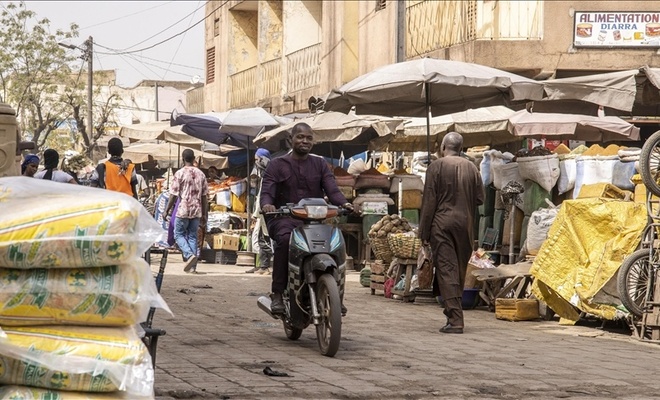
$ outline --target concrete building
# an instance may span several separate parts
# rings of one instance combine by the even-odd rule
[[[255,1],[207,1],[205,37],[206,59],[206,84],[204,90],[204,111],[221,111],[235,107],[263,106],[278,114],[307,111],[309,97],[320,95],[382,65],[426,56],[483,64],[540,80],[635,68],[645,65],[660,67],[660,8],[657,2],[559,1],[426,0],[294,1],[259,0]]]

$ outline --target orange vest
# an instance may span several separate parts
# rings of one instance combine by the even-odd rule
[[[131,177],[134,169],[134,165],[130,164],[124,173],[120,175],[120,166],[117,165],[109,161],[104,162],[106,168],[105,173],[105,185],[106,189],[124,193],[133,196],[133,192],[131,184]]]

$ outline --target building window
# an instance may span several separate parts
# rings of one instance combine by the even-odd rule
[[[386,8],[386,0],[376,0],[376,6],[375,10],[378,11],[382,10]]]
[[[209,84],[214,82],[215,78],[215,47],[206,50],[206,83]]]
[[[214,36],[218,36],[220,32],[220,20],[221,19],[217,18],[215,19],[214,20]]]

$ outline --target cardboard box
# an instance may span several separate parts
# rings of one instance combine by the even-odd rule
[[[237,251],[239,247],[239,242],[240,236],[236,235],[222,234],[217,234],[213,236],[213,249],[218,250],[230,250]]]
[[[539,305],[538,300],[534,299],[497,298],[495,304],[495,314],[496,318],[511,321],[518,321],[535,320],[540,318],[539,311]]]

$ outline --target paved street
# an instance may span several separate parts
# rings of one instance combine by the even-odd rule
[[[660,398],[660,346],[640,343],[623,334],[599,330],[598,325],[567,327],[559,326],[557,322],[509,322],[496,320],[493,313],[483,310],[466,311],[466,332],[462,336],[437,333],[444,321],[439,306],[432,304],[407,304],[370,295],[370,291],[359,284],[357,271],[348,274],[346,301],[349,312],[343,323],[342,340],[338,354],[332,359],[319,355],[314,327],[305,330],[299,341],[288,341],[280,324],[258,309],[256,298],[270,289],[270,276],[246,274],[243,267],[200,264],[198,270],[207,274],[185,275],[178,255],[171,255],[161,293],[175,314],[173,318],[158,310],[153,326],[166,329],[168,334],[159,341],[156,374],[156,393],[158,399],[420,399],[552,399]],[[262,371],[266,366],[292,376],[286,377],[268,377]]]

